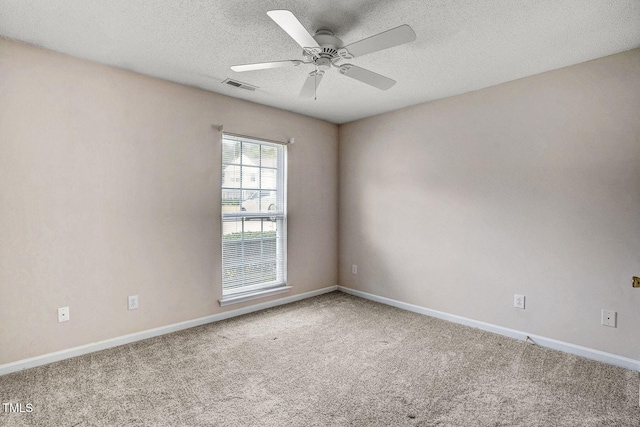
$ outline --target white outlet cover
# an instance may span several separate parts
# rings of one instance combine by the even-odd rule
[[[138,309],[138,295],[128,296],[128,309],[131,310]]]
[[[352,274],[357,274],[357,265],[353,264],[352,267]]]
[[[517,308],[521,309],[525,309],[525,301],[526,297],[524,295],[514,294],[514,307]]]
[[[615,311],[611,310],[607,310],[603,309],[602,311],[601,318],[601,323],[602,325],[615,328],[616,326],[616,320],[617,314]]]
[[[69,316],[69,307],[60,307],[62,308],[58,308],[58,322],[62,322],[69,321],[70,317]]]

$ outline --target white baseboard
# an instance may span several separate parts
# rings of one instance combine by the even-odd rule
[[[418,313],[491,332],[501,335],[525,341],[528,337],[534,344],[568,353],[635,371],[640,371],[640,361],[625,357],[544,337],[495,325],[459,316],[426,308],[357,290],[338,286],[339,290],[346,293],[409,311]]]
[[[337,290],[337,285],[286,297],[204,317],[148,330],[113,338],[72,348],[0,365],[0,376],[14,372],[47,364],[58,361],[130,343],[162,335],[181,330],[214,322],[290,303]]]

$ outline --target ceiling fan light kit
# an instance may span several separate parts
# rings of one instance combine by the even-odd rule
[[[397,81],[349,63],[340,63],[344,60],[348,60],[368,54],[410,42],[416,39],[415,31],[408,25],[402,25],[384,32],[344,46],[343,42],[330,31],[325,29],[318,30],[313,37],[289,10],[273,10],[266,12],[268,16],[302,47],[304,60],[287,60],[239,65],[235,65],[230,68],[236,72],[241,72],[295,66],[310,64],[315,66],[314,70],[309,73],[300,93],[300,97],[307,98],[314,96],[325,72],[333,67],[338,68],[341,74],[382,90],[386,90],[392,87]]]

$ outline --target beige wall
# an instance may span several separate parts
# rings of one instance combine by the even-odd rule
[[[223,123],[226,131],[278,140],[297,138],[289,151],[289,281],[295,294],[339,284],[395,299],[640,360],[637,331],[640,320],[640,291],[630,287],[630,277],[640,273],[640,49],[471,93],[347,124],[338,127],[318,120],[72,58],[0,38],[0,364],[220,312],[220,150],[219,135],[210,124]],[[600,327],[600,308],[618,310],[618,329]],[[64,305],[71,308],[71,322],[58,323],[56,309]],[[527,310],[512,308],[514,292],[527,295]],[[125,297],[136,293],[140,298],[140,310],[127,311]],[[358,276],[349,274],[352,263],[359,264]],[[236,309],[256,301],[224,308]]]
[[[640,360],[640,289],[631,288],[631,276],[640,274],[640,50],[635,50],[471,93],[349,123],[340,127],[340,162],[339,281],[341,285],[429,308]],[[601,308],[618,311],[618,328],[600,326]],[[513,293],[526,294],[526,311],[513,308]],[[358,264],[358,275],[351,275],[351,264]]]
[[[337,284],[337,126],[318,120],[80,60],[0,38],[0,364],[220,312],[221,282],[220,204],[221,156],[219,133],[212,128],[212,123],[222,123],[227,131],[278,140],[296,137],[289,151],[288,279],[293,295]],[[57,323],[57,307],[70,306],[70,322]],[[134,312],[126,309],[127,295],[139,294],[140,308]]]

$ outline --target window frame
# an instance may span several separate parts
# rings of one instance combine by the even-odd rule
[[[223,306],[286,292],[292,288],[287,283],[287,144],[258,138],[222,132],[221,137],[222,165],[221,198],[222,297],[218,302]],[[265,235],[265,221],[275,222],[275,251],[274,256],[276,280],[256,283],[238,284],[244,280],[244,271],[242,280],[225,281],[226,268],[235,265],[242,268],[256,264],[256,260],[248,261],[245,257],[245,245],[257,239],[245,238],[247,221],[260,220],[259,240],[261,245],[260,261],[264,263]],[[263,170],[276,170],[275,189],[269,187],[263,188],[262,177],[257,187],[254,180],[249,182],[249,187],[243,187],[243,168],[244,144],[260,145],[260,163],[249,165],[249,169],[255,169],[262,175]],[[231,250],[229,240],[225,249],[225,223],[235,223],[236,229],[239,221],[241,225],[239,244],[242,255],[239,263],[225,261],[225,252]],[[244,193],[261,195],[267,193],[276,195],[276,210],[243,212],[242,202],[254,199],[248,196],[245,201]],[[236,158],[225,162],[225,142],[240,143],[239,163],[235,163]],[[276,148],[276,166],[262,166],[263,146]],[[225,194],[240,194],[239,201],[241,208],[236,211],[225,212]],[[231,166],[240,168],[240,176],[235,175],[229,180],[233,186],[225,186],[225,170]],[[262,204],[260,196],[257,201]]]

